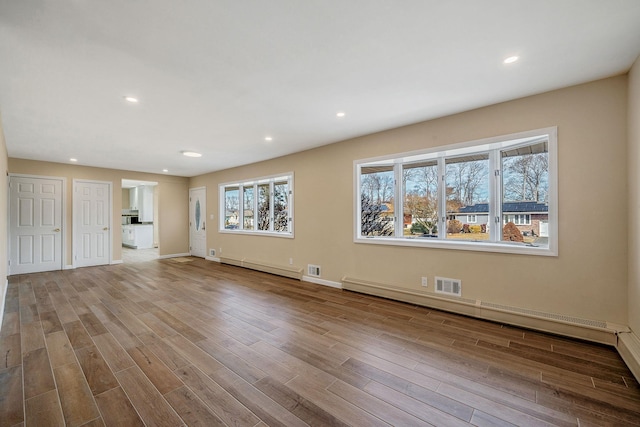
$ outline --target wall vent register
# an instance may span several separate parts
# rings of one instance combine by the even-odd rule
[[[435,292],[450,295],[461,296],[461,281],[457,279],[453,279],[440,277],[435,277]]]

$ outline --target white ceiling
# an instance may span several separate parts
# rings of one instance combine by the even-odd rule
[[[9,157],[69,163],[71,157],[79,159],[76,164],[159,173],[166,167],[171,175],[191,176],[271,158],[370,133],[626,72],[640,53],[640,0],[247,0],[109,0],[0,0],[0,107]],[[196,150],[204,155],[195,159],[182,156],[182,150]],[[510,55],[520,55],[520,61],[507,66],[501,62]],[[126,94],[140,98],[138,105],[124,101]],[[343,119],[336,118],[338,110],[347,113]]]

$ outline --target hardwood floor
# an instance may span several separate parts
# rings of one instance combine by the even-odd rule
[[[121,256],[124,263],[136,263],[149,261],[159,259],[159,248],[141,249],[134,249],[122,246],[121,251]]]
[[[311,284],[192,258],[181,258],[10,277],[0,342],[0,426],[84,425],[89,426],[178,426],[183,425],[226,426],[383,425],[406,426],[500,426],[557,425],[561,426],[640,425],[640,387],[614,349]]]

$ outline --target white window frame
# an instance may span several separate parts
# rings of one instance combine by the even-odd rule
[[[477,215],[475,214],[467,214],[467,223],[470,224],[476,224],[477,222]]]
[[[290,238],[294,238],[294,176],[293,172],[286,173],[245,180],[230,182],[219,184],[219,233],[253,235]],[[274,230],[275,219],[274,210],[274,185],[281,182],[287,182],[288,190],[287,198],[288,226],[286,231],[278,231]],[[270,205],[269,212],[270,217],[269,230],[258,230],[258,186],[268,184],[269,186]],[[226,205],[226,188],[238,188],[238,216],[238,229],[229,229],[225,228]],[[244,230],[244,187],[253,187],[253,229]]]
[[[547,256],[558,256],[558,207],[557,126],[522,132],[416,151],[354,161],[354,243],[420,247]],[[396,226],[396,233],[392,236],[365,236],[361,234],[361,188],[360,175],[361,168],[393,164],[396,172],[396,188],[394,212],[396,212],[396,225],[400,214],[403,210],[402,192],[400,186],[402,165],[429,159],[438,159],[440,182],[438,207],[439,211],[438,238],[419,238],[403,236],[401,227]],[[519,146],[530,145],[543,140],[548,141],[548,219],[549,229],[548,246],[502,241],[502,167],[499,155],[502,150]],[[445,159],[453,157],[477,153],[489,153],[489,236],[489,241],[471,241],[446,239],[446,190],[443,184]]]

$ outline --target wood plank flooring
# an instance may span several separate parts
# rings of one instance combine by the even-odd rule
[[[219,264],[195,258],[180,258],[10,277],[0,341],[0,426],[196,426],[427,426],[515,426],[544,425],[573,426],[640,426],[640,387],[613,348],[558,337]]]

